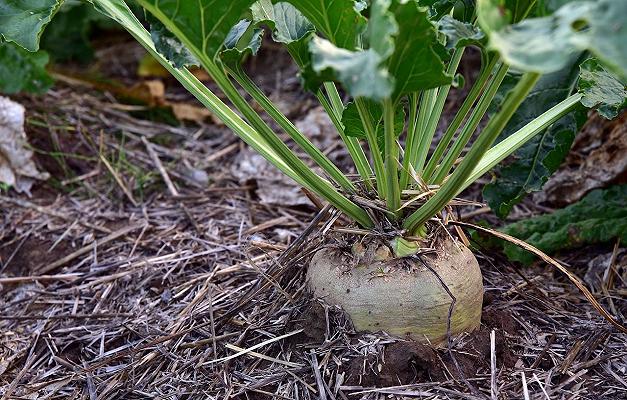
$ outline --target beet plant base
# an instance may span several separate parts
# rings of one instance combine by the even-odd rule
[[[340,306],[349,316],[357,331],[384,331],[395,336],[407,337],[420,342],[437,346],[445,342],[447,338],[449,312],[453,303],[449,334],[454,335],[475,330],[480,327],[483,295],[482,275],[477,260],[469,249],[461,243],[449,237],[445,237],[435,242],[435,253],[409,258],[389,258],[364,264],[355,263],[353,256],[337,249],[327,248],[318,251],[311,260],[307,274],[308,285],[314,296],[321,299],[330,305]],[[448,290],[455,299],[454,304]]]

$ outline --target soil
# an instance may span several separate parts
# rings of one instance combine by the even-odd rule
[[[348,365],[343,365],[339,372],[346,374],[346,385],[369,387],[385,387],[447,380],[450,376],[456,379],[469,379],[490,373],[490,359],[491,355],[490,340],[491,331],[495,331],[495,351],[499,368],[513,368],[518,359],[515,353],[515,345],[508,337],[516,335],[521,327],[510,314],[503,310],[487,308],[482,315],[482,324],[479,330],[453,338],[451,351],[445,348],[438,349],[410,340],[399,338],[384,347],[381,355],[374,355],[351,357]],[[318,302],[310,302],[304,308],[302,313],[291,320],[287,327],[289,331],[303,329],[303,332],[287,340],[288,347],[296,349],[322,345],[329,342],[327,318],[330,314],[330,320],[343,321],[337,325],[349,326],[347,330],[351,332],[351,342],[355,344],[367,338],[367,334],[355,333],[350,324],[350,320],[340,310],[325,306]]]
[[[33,275],[40,268],[59,259],[68,254],[71,250],[66,242],[60,242],[53,250],[49,250],[54,243],[48,240],[44,240],[36,238],[27,238],[26,240],[9,246],[0,246],[0,269],[4,274],[16,276],[24,276]]]

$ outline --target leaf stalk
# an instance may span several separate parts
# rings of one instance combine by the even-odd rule
[[[472,173],[474,168],[504,128],[520,105],[539,79],[540,73],[525,73],[506,99],[500,111],[489,121],[485,129],[472,146],[468,153],[450,177],[440,188],[437,193],[404,221],[403,227],[411,233],[438,213],[461,191],[465,182]]]

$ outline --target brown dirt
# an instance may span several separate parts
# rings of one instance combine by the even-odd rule
[[[319,302],[309,302],[302,312],[297,312],[298,315],[293,316],[288,323],[287,327],[288,331],[303,329],[303,332],[289,338],[286,342],[287,346],[299,347],[303,347],[307,345],[318,345],[323,343],[327,338],[327,329],[325,308]]]
[[[0,269],[4,274],[20,276],[31,275],[33,272],[49,263],[56,261],[72,251],[66,242],[60,242],[52,251],[48,251],[53,244],[52,241],[35,238],[27,238],[17,250],[18,244],[0,247]],[[9,261],[11,262],[5,268],[5,264]]]
[[[481,374],[489,373],[490,365],[490,332],[495,329],[495,348],[500,367],[512,368],[517,360],[511,343],[507,338],[501,326],[513,327],[515,323],[506,312],[491,310],[485,313],[486,318],[482,318],[482,327],[478,330],[467,335],[463,335],[455,341],[452,352],[460,368],[458,369],[449,351],[445,349],[437,349],[412,341],[398,341],[385,347],[384,354],[381,360],[377,360],[375,356],[359,357],[352,359],[347,372],[347,384],[354,385],[381,387],[447,380],[451,376],[456,379],[465,378],[474,378]]]

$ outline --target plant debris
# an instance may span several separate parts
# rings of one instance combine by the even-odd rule
[[[0,182],[14,188],[17,192],[30,194],[34,179],[45,180],[50,176],[47,173],[39,171],[33,160],[33,152],[28,148],[28,144],[24,128],[24,107],[8,98],[0,96]]]
[[[549,203],[553,205],[560,206],[571,204],[581,199],[585,194],[594,189],[606,187],[612,184],[627,183],[627,112],[623,112],[616,120],[608,121],[598,116],[593,116],[586,126],[577,137],[572,151],[567,158],[565,163],[558,171],[546,184],[543,192],[533,197],[536,201]]]

